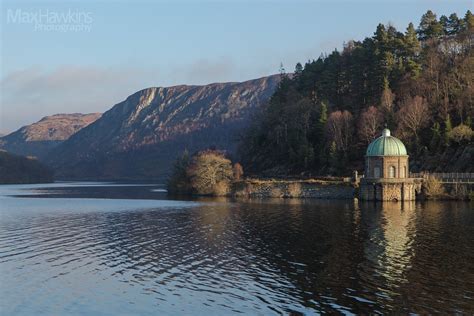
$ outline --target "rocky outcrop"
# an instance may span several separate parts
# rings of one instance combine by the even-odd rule
[[[102,115],[99,113],[83,114],[77,113],[72,114],[58,114],[44,117],[39,121],[30,125],[25,126],[14,132],[6,136],[0,137],[0,148],[12,153],[27,156],[34,156],[40,159],[44,158],[47,153],[55,147],[86,126],[98,119]]]
[[[155,87],[142,90],[135,93],[103,114],[101,118],[80,131],[55,149],[48,157],[48,163],[54,167],[60,177],[66,179],[127,179],[160,178],[167,174],[176,156],[186,149],[191,153],[205,148],[214,147],[232,152],[235,148],[240,131],[248,125],[250,117],[270,98],[279,82],[279,75],[238,83],[216,83],[203,86],[188,86],[184,85],[165,88]]]

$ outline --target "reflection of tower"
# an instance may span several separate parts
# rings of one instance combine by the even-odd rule
[[[395,203],[391,202],[384,203],[375,205],[367,203],[361,205],[362,212],[366,213],[366,221],[369,221],[368,233],[370,239],[365,249],[366,258],[369,260],[373,274],[384,278],[389,287],[396,287],[406,282],[405,273],[410,267],[413,254],[413,249],[412,249],[415,225],[414,227],[416,213],[414,202]]]
[[[415,212],[414,203],[406,202],[402,204],[394,203],[383,203],[382,209],[384,222],[383,229],[385,244],[383,262],[382,268],[385,269],[385,276],[387,280],[391,280],[393,284],[404,281],[403,274],[409,268],[413,253],[412,247],[413,241],[411,238],[415,235],[410,234],[411,230],[415,228],[410,225],[414,222]]]

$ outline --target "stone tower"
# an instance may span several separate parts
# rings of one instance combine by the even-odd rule
[[[405,146],[398,138],[391,136],[390,130],[384,129],[381,136],[375,139],[367,148],[365,159],[365,171],[360,183],[360,198],[364,200],[393,201],[415,200],[415,179],[409,178],[409,168],[407,151]]]

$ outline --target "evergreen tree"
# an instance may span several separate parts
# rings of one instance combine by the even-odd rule
[[[377,28],[373,38],[375,46],[375,52],[374,50],[375,60],[375,64],[373,70],[373,74],[374,94],[377,99],[380,96],[390,75],[394,62],[393,54],[390,50],[390,41],[389,34],[383,24],[379,24]]]
[[[422,16],[418,30],[419,38],[424,41],[429,39],[436,38],[442,35],[443,31],[443,27],[442,26],[437,19],[436,15],[430,9]]]
[[[298,62],[295,67],[294,76],[294,80],[299,84],[301,80],[301,77],[303,72],[303,68],[302,64]]]
[[[421,46],[416,33],[413,23],[409,23],[404,36],[403,41],[403,55],[405,64],[405,68],[412,78],[417,78],[421,72],[421,65],[418,61],[418,57],[421,50]]]
[[[187,174],[187,169],[190,164],[191,159],[187,150],[185,150],[175,161],[173,167],[172,172],[167,182],[167,188],[168,192],[173,193],[187,193],[189,190],[189,180]]]
[[[474,16],[470,10],[468,10],[465,15],[464,20],[464,25],[465,29],[471,32],[474,31]]]
[[[449,30],[449,20],[447,16],[443,15],[442,15],[439,20],[439,22],[442,28],[443,32],[443,34],[448,34]]]
[[[377,44],[379,49],[383,50],[385,48],[384,45],[386,45],[388,41],[388,34],[384,24],[379,23],[374,34],[374,40],[375,40]]]
[[[291,77],[283,73],[281,81],[269,103],[252,125],[241,147],[245,156],[242,160],[246,170],[288,170],[291,174],[309,170],[314,174],[328,173],[328,167],[336,169],[335,163],[340,162],[337,170],[362,168],[361,158],[367,141],[360,133],[345,133],[355,126],[359,126],[363,116],[369,107],[375,107],[381,112],[393,133],[408,144],[418,142],[416,148],[425,148],[428,154],[434,157],[446,150],[453,124],[473,124],[465,119],[474,116],[474,109],[471,105],[472,95],[472,41],[467,24],[473,30],[474,20],[469,10],[462,20],[454,14],[442,18],[440,23],[433,12],[429,11],[422,18],[418,30],[410,23],[403,34],[399,32],[392,26],[380,24],[372,36],[360,41],[349,41],[341,52],[336,50],[329,54],[323,54],[317,59],[295,67],[295,75]],[[336,112],[348,112],[352,118],[350,124],[337,130],[352,138],[344,142],[344,150],[340,147],[341,135],[329,134],[331,117]],[[417,95],[424,105],[417,111],[412,103],[407,105],[407,100],[413,100]],[[425,162],[417,160],[416,149],[411,147],[412,159],[421,166]],[[336,148],[331,148],[333,139],[337,139]],[[427,123],[437,122],[432,127]],[[449,40],[441,37],[449,35]]]
[[[303,71],[303,67],[301,63],[298,62],[295,67],[295,73],[294,71],[295,76],[299,76],[301,75]]]
[[[406,30],[404,38],[404,48],[406,52],[406,55],[412,58],[418,55],[420,51],[420,43],[418,39],[416,31],[414,27],[413,23],[409,23],[409,24]]]
[[[452,13],[449,17],[448,20],[446,34],[449,35],[453,35],[457,34],[461,31],[462,27],[462,23],[460,19],[458,17],[456,13]]]
[[[281,61],[279,68],[280,77],[281,75],[282,77],[286,75],[286,71],[282,62]]]

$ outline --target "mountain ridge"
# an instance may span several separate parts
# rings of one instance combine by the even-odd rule
[[[34,156],[42,160],[50,150],[64,141],[81,129],[90,124],[100,117],[102,113],[89,113],[85,114],[79,113],[60,113],[43,117],[38,121],[32,124],[23,126],[17,130],[7,135],[0,137],[0,148],[15,154],[27,156]]]
[[[250,116],[259,108],[268,101],[280,80],[279,74],[241,82],[214,83],[206,85],[180,85],[169,87],[151,87],[139,90],[115,105],[94,122],[70,137],[67,141],[54,148],[45,161],[56,170],[59,177],[66,179],[71,178],[111,179],[116,178],[151,178],[162,177],[167,173],[173,159],[185,149],[192,151],[214,146],[231,152],[235,150],[238,133],[248,124]]]

